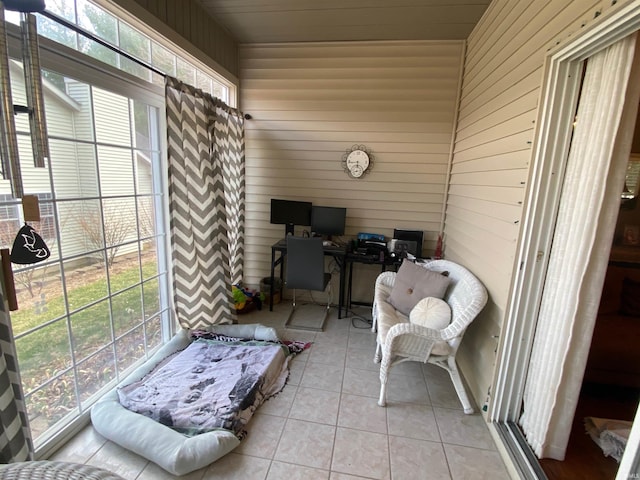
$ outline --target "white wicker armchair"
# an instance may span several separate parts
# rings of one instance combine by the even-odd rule
[[[104,469],[90,465],[59,461],[35,461],[19,462],[0,465],[0,480],[124,480],[122,477]]]
[[[408,318],[396,310],[387,302],[395,280],[396,272],[383,272],[376,279],[373,309],[373,331],[378,330],[376,353],[374,359],[376,363],[381,362],[380,371],[381,388],[379,402],[380,406],[386,406],[386,388],[389,371],[396,364],[407,361],[415,361],[434,364],[448,371],[466,415],[474,412],[458,370],[455,357],[467,327],[483,308],[487,301],[487,290],[474,275],[461,265],[445,260],[433,260],[422,264],[427,269],[439,272],[447,271],[451,281],[444,298],[451,308],[452,317],[450,325],[441,330],[437,330],[410,323]],[[435,346],[439,354],[431,353]]]

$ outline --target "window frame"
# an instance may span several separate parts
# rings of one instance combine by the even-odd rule
[[[168,190],[166,172],[168,171],[166,135],[161,134],[166,131],[165,119],[162,113],[165,109],[164,88],[158,85],[143,81],[139,78],[87,56],[75,50],[41,36],[40,41],[40,65],[43,70],[50,70],[67,74],[92,86],[115,92],[157,108],[160,114],[158,120],[160,163],[161,175],[155,175],[153,179],[153,191],[160,193],[151,197],[156,199],[155,204],[159,236],[157,244],[157,257],[160,271],[166,271],[166,275],[159,276],[161,301],[164,306],[161,310],[162,337],[159,349],[176,333],[176,323],[173,315],[172,274],[170,264],[169,208],[167,194]],[[89,421],[90,407],[67,423],[60,431],[48,436],[35,448],[35,459],[46,458],[70,437],[79,432]],[[9,56],[15,58],[21,58],[21,45],[19,29],[14,24],[7,24]],[[92,396],[98,398],[114,387],[115,382],[111,382]],[[145,361],[149,357],[143,357],[128,368],[128,372]],[[124,378],[119,372],[117,380]],[[109,292],[111,297],[119,292]],[[30,161],[27,157],[20,162]]]
[[[120,49],[121,23],[125,25],[148,39],[147,60],[140,58],[142,62],[160,70],[159,66],[153,64],[153,45],[156,44],[173,54],[173,67],[174,73],[165,72],[188,84],[198,86],[198,73],[204,74],[212,81],[208,93],[217,96],[212,82],[216,82],[226,89],[227,98],[220,97],[224,102],[233,107],[238,105],[238,78],[232,74],[210,57],[170,29],[146,10],[134,4],[130,5],[128,10],[116,5],[112,0],[81,0],[114,17],[116,22],[114,35],[116,39],[115,43],[110,39],[103,39]],[[128,73],[128,69],[133,68],[134,62],[114,52],[114,62],[119,70]],[[177,77],[179,60],[185,63],[194,70],[192,79]],[[91,40],[73,31],[76,45],[73,49],[82,53],[82,44],[91,45]],[[82,29],[87,29],[80,24],[78,16],[78,0],[69,0],[73,2],[74,18],[64,18]],[[149,71],[149,77],[145,79],[137,76],[140,80],[153,82],[157,75]],[[129,55],[139,58],[133,53],[123,49]],[[43,16],[36,14],[39,19]],[[46,18],[47,22],[53,21]],[[7,12],[13,14],[18,12]]]

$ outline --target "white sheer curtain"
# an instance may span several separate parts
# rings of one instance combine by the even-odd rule
[[[618,211],[629,153],[640,91],[637,81],[628,82],[634,63],[636,34],[618,42],[588,59],[577,115],[577,121],[567,164],[536,332],[525,389],[520,423],[527,440],[539,458],[564,459],[588,353]]]

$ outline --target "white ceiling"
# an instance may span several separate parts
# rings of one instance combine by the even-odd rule
[[[195,0],[240,43],[302,42],[313,41],[415,40],[445,40],[466,39],[486,9],[491,0]]]

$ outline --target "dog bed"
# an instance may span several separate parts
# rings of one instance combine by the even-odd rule
[[[255,342],[219,341],[200,338],[194,339],[189,331],[181,330],[148,361],[138,368],[95,404],[91,412],[91,419],[95,429],[106,438],[155,463],[170,473],[180,476],[203,467],[223,456],[239,445],[246,424],[255,410],[266,398],[280,391],[286,381],[289,357],[277,342],[275,330],[259,325],[226,325],[210,327],[207,331],[222,335],[255,339]],[[261,357],[262,372],[254,361],[255,356]]]

